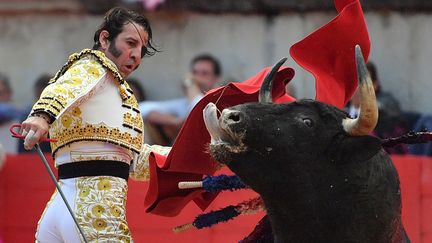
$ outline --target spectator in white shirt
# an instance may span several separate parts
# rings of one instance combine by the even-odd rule
[[[207,91],[215,87],[218,82],[221,75],[221,67],[219,61],[211,55],[207,54],[202,54],[193,58],[190,65],[190,72],[185,79],[183,84],[184,88],[185,97],[170,100],[160,101],[145,101],[140,103],[140,110],[146,125],[155,128],[160,134],[164,141],[157,140],[157,143],[163,145],[168,145],[172,143],[186,118],[191,110],[195,105],[204,95]]]

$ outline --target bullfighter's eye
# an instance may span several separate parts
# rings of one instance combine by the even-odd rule
[[[304,118],[303,121],[306,126],[311,127],[313,126],[313,122],[309,119],[308,118]]]

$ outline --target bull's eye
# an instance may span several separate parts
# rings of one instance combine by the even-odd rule
[[[311,127],[313,126],[313,121],[312,123],[311,119],[307,118],[305,118],[304,117],[303,122],[306,126]]]

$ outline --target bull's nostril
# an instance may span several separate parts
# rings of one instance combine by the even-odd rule
[[[239,114],[230,114],[228,118],[230,119],[228,120],[231,120],[235,122],[239,122],[241,119]]]
[[[222,111],[221,117],[222,115],[222,123],[226,125],[233,124],[237,124],[242,123],[245,117],[244,114],[240,111],[234,110],[226,109]]]

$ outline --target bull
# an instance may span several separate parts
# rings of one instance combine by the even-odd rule
[[[259,94],[259,102],[243,104],[224,109],[218,118],[216,106],[210,102],[204,110],[204,120],[211,137],[209,148],[211,154],[214,159],[226,165],[248,185],[260,195],[264,201],[275,242],[380,242],[409,242],[401,221],[401,195],[398,174],[388,154],[383,150],[379,139],[370,135],[377,122],[378,112],[374,90],[359,46],[355,46],[355,54],[361,99],[360,115],[353,120],[343,111],[333,106],[313,100],[305,99],[290,103],[280,104],[272,103],[271,86],[275,75],[285,59],[276,64],[265,78]]]

